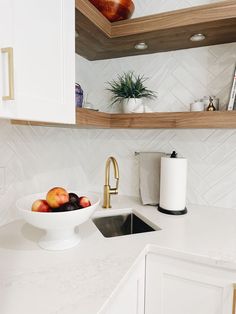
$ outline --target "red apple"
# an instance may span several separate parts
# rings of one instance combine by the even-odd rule
[[[81,196],[79,200],[79,205],[83,208],[90,206],[91,206],[91,203],[89,199],[85,196]]]
[[[46,200],[39,199],[39,200],[34,201],[34,203],[32,205],[32,211],[39,212],[51,212],[51,209],[49,205]]]
[[[67,191],[63,188],[59,187],[53,187],[47,194],[46,199],[48,203],[51,208],[57,208],[66,203],[69,202],[69,195]]]

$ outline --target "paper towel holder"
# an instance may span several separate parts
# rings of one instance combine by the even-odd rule
[[[183,215],[187,213],[187,209],[186,207],[182,210],[167,210],[159,206],[161,205],[158,204],[157,208],[159,212],[170,215]]]
[[[170,215],[183,215],[187,213],[187,209],[186,206],[184,207],[184,203],[183,206],[184,208],[182,210],[181,208],[179,209],[175,208],[177,209],[169,208],[171,209],[164,208],[158,204],[157,207],[158,211],[160,211],[162,213]],[[172,151],[172,152],[169,156],[170,159],[178,159],[178,153],[176,151]],[[161,199],[160,202],[161,204]]]

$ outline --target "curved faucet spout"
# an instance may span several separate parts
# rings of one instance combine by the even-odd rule
[[[110,195],[113,194],[118,194],[119,178],[119,169],[118,164],[115,158],[111,156],[111,157],[108,158],[106,162],[105,173],[105,178],[104,193],[104,197],[103,208],[111,208],[110,199]],[[116,180],[116,186],[115,188],[111,188],[110,185],[110,166],[112,162],[114,169],[114,176]]]

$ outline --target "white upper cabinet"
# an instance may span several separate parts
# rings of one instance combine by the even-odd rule
[[[0,46],[1,50],[0,57],[0,118],[8,118],[37,121],[65,123],[75,123],[75,94],[74,90],[75,80],[75,17],[74,13],[75,7],[74,0],[0,0]]]

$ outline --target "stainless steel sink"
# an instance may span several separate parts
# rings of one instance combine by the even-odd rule
[[[133,234],[156,231],[161,229],[157,227],[155,229],[153,228],[133,213],[129,213],[127,214],[109,216],[94,218],[93,221],[96,226],[100,231],[103,235],[105,237],[114,237],[132,234]]]

